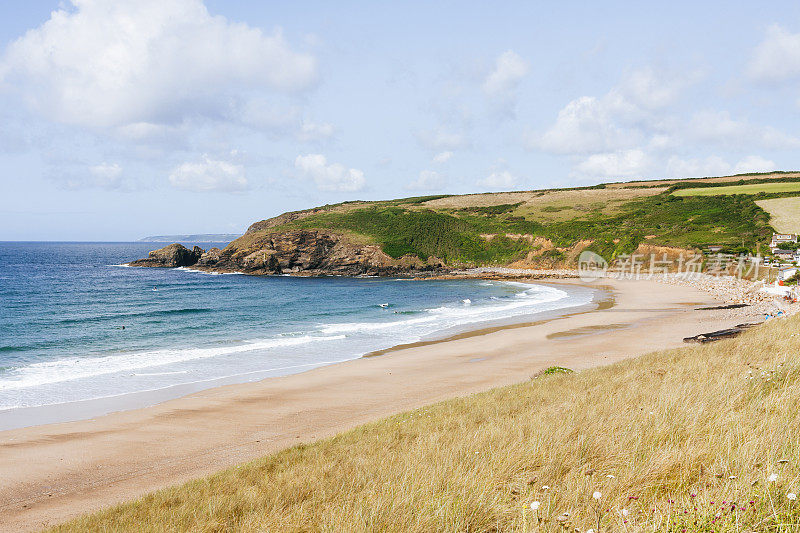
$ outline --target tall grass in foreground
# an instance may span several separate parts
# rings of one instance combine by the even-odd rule
[[[62,525],[57,531],[482,531],[800,531],[800,504],[793,495],[800,492],[800,416],[800,316],[772,321],[735,339],[685,349],[661,352],[581,373],[541,375],[527,382],[401,414],[310,445],[303,445]]]

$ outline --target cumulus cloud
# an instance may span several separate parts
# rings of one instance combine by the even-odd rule
[[[775,170],[776,166],[774,162],[757,155],[748,156],[733,164],[729,163],[720,156],[714,155],[703,158],[692,158],[684,159],[674,156],[668,160],[666,170],[669,177],[702,177],[755,172],[763,172]]]
[[[650,66],[627,73],[613,92],[618,93],[621,97],[629,100],[634,104],[646,109],[658,109],[663,108],[675,102],[680,95],[685,89],[699,80],[702,74],[698,71],[690,70],[679,75],[673,73],[657,71]]]
[[[617,106],[614,102],[584,95],[568,103],[559,113],[554,124],[541,135],[533,135],[528,138],[530,146],[548,152],[558,154],[578,154],[613,150],[638,141],[639,135],[620,123],[617,118]]]
[[[731,166],[721,156],[712,155],[712,156],[696,158],[681,158],[677,156],[670,157],[666,166],[666,172],[669,177],[699,177],[716,176],[726,174],[730,172]]]
[[[528,134],[527,141],[529,147],[556,154],[580,154],[605,153],[638,147],[650,137],[659,136],[663,142],[666,131],[672,127],[671,121],[664,115],[664,110],[676,101],[682,92],[699,79],[700,74],[693,71],[680,76],[655,71],[651,67],[629,72],[615,87],[603,96],[581,96],[571,101],[560,110],[553,125],[541,134]]]
[[[249,189],[249,183],[245,176],[244,166],[229,162],[211,159],[208,155],[204,155],[199,162],[186,162],[175,168],[169,176],[169,181],[172,186],[178,189],[197,192],[235,192]]]
[[[441,164],[445,163],[451,159],[453,155],[453,151],[444,151],[437,154],[433,157],[433,162],[436,163]]]
[[[757,45],[749,62],[747,70],[749,77],[755,81],[770,83],[776,83],[800,77],[800,34],[793,34],[776,23],[767,29],[766,34],[762,42]]]
[[[735,119],[726,111],[701,111],[689,116],[675,113],[675,105],[684,90],[701,78],[702,74],[697,71],[674,77],[647,68],[629,73],[603,96],[582,96],[571,101],[560,110],[554,123],[542,133],[529,135],[527,140],[530,147],[554,154],[571,155],[574,163],[572,176],[582,178],[635,178],[666,174],[677,177],[702,176],[759,171],[775,168],[772,161],[756,156],[744,158],[737,162],[730,162],[717,155],[685,158],[673,155],[676,151],[697,152],[700,147],[742,151],[755,147],[767,150],[800,149],[800,139],[770,126],[760,126],[741,119]]]
[[[772,161],[759,156],[755,156],[751,155],[741,160],[734,165],[733,172],[737,174],[741,173],[762,172],[772,171],[776,169],[776,164]]]
[[[427,170],[420,171],[420,173],[418,178],[407,185],[406,190],[427,191],[440,190],[446,185],[447,181],[445,177],[435,171]]]
[[[343,164],[335,163],[329,164],[325,156],[321,154],[298,155],[295,161],[295,168],[301,177],[311,179],[319,189],[325,191],[348,192],[363,190],[366,184],[363,171],[353,168],[346,168]]]
[[[502,54],[496,59],[494,67],[484,81],[482,87],[485,93],[491,96],[506,94],[516,88],[521,80],[529,73],[529,64],[522,58],[510,49]]]
[[[652,163],[650,157],[644,151],[637,149],[632,149],[608,153],[594,154],[587,158],[577,165],[576,170],[578,174],[588,177],[617,177],[622,178],[643,177],[650,168]]]
[[[485,178],[477,182],[477,185],[489,189],[503,189],[507,190],[515,187],[517,183],[517,177],[507,170],[500,171],[495,171]]]
[[[702,141],[747,146],[755,145],[768,149],[794,149],[800,147],[800,139],[784,133],[772,127],[760,127],[743,120],[734,120],[727,111],[702,111],[695,114],[690,121],[687,132],[692,137]]]
[[[279,30],[267,34],[246,24],[230,22],[223,17],[210,15],[202,0],[121,0],[117,1],[71,0],[72,6],[53,11],[49,20],[9,45],[0,61],[0,85],[13,88],[32,108],[51,120],[95,128],[126,127],[135,124],[173,124],[195,114],[216,116],[226,111],[232,98],[247,90],[273,90],[291,93],[307,88],[315,82],[317,73],[315,57],[292,50]]]

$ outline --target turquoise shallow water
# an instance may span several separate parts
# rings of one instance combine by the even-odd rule
[[[0,243],[0,409],[49,405],[114,396],[238,376],[240,381],[282,375],[361,356],[366,353],[460,329],[476,328],[494,321],[524,320],[533,314],[587,304],[592,300],[592,291],[580,288],[560,289],[548,286],[472,280],[427,281],[375,278],[305,278],[207,274],[184,269],[127,268],[118,265],[146,255],[153,243]]]

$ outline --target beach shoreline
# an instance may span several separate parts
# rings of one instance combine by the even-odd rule
[[[364,352],[354,348],[353,354],[331,359],[292,365],[284,367],[251,371],[180,383],[161,387],[127,392],[99,397],[24,407],[0,409],[0,432],[43,425],[85,420],[119,412],[149,407],[216,387],[261,381],[304,372],[325,366],[341,363],[362,357],[371,357],[410,347],[427,345],[480,335],[504,329],[521,327],[575,313],[589,311],[598,306],[605,307],[608,293],[594,286],[592,300],[587,303],[569,303],[563,307],[530,312],[526,314],[510,316],[504,319],[491,319],[443,328],[408,342],[399,342],[385,348]],[[545,280],[526,280],[534,285],[548,285]],[[465,276],[456,279],[472,280],[485,279]],[[417,280],[422,283],[439,280],[437,278]],[[516,280],[492,280],[519,284]],[[575,297],[575,294],[568,294],[565,298]]]
[[[646,281],[604,280],[590,287],[605,286],[613,296],[615,304],[528,324],[508,326],[413,346],[399,346],[378,357],[364,357],[295,374],[253,382],[216,387],[140,409],[112,413],[94,419],[25,428],[0,432],[0,492],[7,496],[0,506],[0,525],[17,531],[55,524],[84,512],[108,506],[303,442],[310,442],[382,417],[435,402],[526,380],[550,366],[565,366],[578,371],[656,350],[681,346],[682,338],[758,318],[751,310],[697,310],[723,301],[695,287]],[[578,279],[536,280],[549,284],[586,285]]]

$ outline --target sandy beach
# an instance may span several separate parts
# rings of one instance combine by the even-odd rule
[[[524,325],[487,329],[440,342],[401,347],[380,354],[283,377],[210,389],[146,408],[109,414],[95,419],[0,432],[0,529],[6,531],[30,530],[58,523],[83,513],[139,497],[147,492],[195,478],[300,443],[314,441],[378,418],[446,399],[526,380],[550,366],[557,365],[579,370],[662,349],[683,346],[682,338],[764,318],[752,310],[697,310],[722,303],[708,292],[692,287],[645,281],[602,281],[593,285],[607,290],[614,304]],[[576,279],[551,283],[579,283]]]

